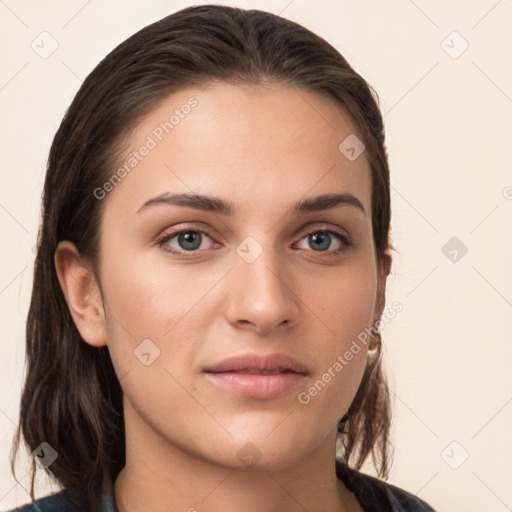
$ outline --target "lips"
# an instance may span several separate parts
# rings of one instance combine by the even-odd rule
[[[284,354],[274,354],[263,356],[256,354],[245,354],[240,356],[235,356],[208,367],[204,368],[205,375],[210,381],[224,389],[247,398],[262,399],[276,398],[286,394],[297,388],[309,372],[307,368],[294,359]]]
[[[236,372],[243,373],[268,374],[290,372],[301,374],[309,374],[308,369],[296,360],[284,354],[278,353],[262,356],[253,353],[249,353],[229,358],[211,366],[205,367],[204,371],[211,373]]]

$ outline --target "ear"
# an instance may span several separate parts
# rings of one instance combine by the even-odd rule
[[[392,254],[390,249],[385,249],[383,252],[380,264],[377,270],[378,274],[377,289],[376,302],[374,316],[372,326],[374,326],[381,319],[385,306],[387,278],[391,271],[392,261]],[[373,344],[371,342],[369,348],[372,349],[376,348],[377,344],[376,338],[372,337]]]
[[[79,251],[74,244],[68,241],[63,241],[58,244],[54,257],[56,270],[60,285],[64,295],[74,322],[83,340],[93,346],[102,346],[107,344],[105,317],[100,290],[91,266],[82,261]]]

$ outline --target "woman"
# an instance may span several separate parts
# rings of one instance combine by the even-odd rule
[[[187,8],[142,29],[111,52],[88,76],[67,112],[51,146],[43,196],[43,211],[27,330],[27,373],[15,446],[23,439],[37,462],[60,482],[64,490],[20,510],[72,510],[134,512],[145,510],[250,511],[432,511],[432,507],[406,491],[358,471],[370,455],[380,477],[387,478],[390,464],[390,401],[381,363],[381,338],[378,330],[385,307],[386,280],[391,267],[389,174],[381,113],[368,85],[329,43],[297,24],[262,11],[207,5]]]

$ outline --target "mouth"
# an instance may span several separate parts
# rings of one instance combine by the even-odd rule
[[[274,354],[263,356],[256,354],[246,354],[227,359],[204,369],[205,376],[212,382],[226,390],[248,398],[261,399],[266,400],[279,397],[289,393],[299,385],[309,372],[306,367],[287,355],[281,354]]]
[[[267,375],[274,375],[288,372],[289,373],[297,373],[290,370],[281,368],[277,368],[273,370],[262,370],[251,368],[240,370],[235,370],[227,372],[221,372],[223,373],[244,374]],[[211,372],[214,373],[220,373],[218,372]]]

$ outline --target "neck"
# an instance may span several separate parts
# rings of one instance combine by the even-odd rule
[[[278,470],[271,470],[260,464],[250,467],[237,467],[223,466],[169,442],[152,429],[125,402],[126,434],[126,465],[115,480],[114,495],[117,512],[140,512],[145,511],[162,512],[170,510],[222,512],[232,512],[242,510],[246,512],[295,512],[299,510],[320,510],[336,512],[357,512],[362,511],[355,497],[335,475],[335,452],[336,430],[332,431],[313,452],[291,467],[285,467]]]

